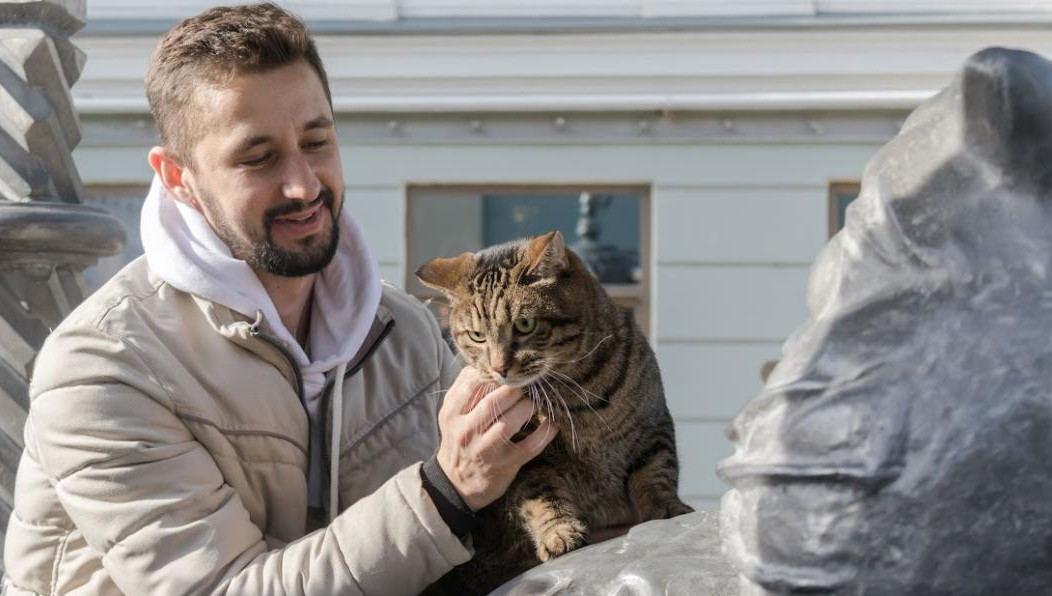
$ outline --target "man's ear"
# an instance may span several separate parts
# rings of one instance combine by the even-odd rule
[[[442,292],[451,298],[456,294],[459,287],[467,278],[474,268],[474,254],[466,252],[457,257],[432,259],[418,269],[416,275],[421,282],[427,286]]]
[[[182,161],[171,151],[165,147],[155,146],[150,151],[148,155],[149,164],[158,176],[162,183],[175,199],[192,207],[196,210],[203,213],[195,192],[193,190],[193,174],[183,166]]]

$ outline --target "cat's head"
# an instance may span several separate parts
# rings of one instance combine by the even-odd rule
[[[587,352],[589,309],[596,306],[592,295],[596,282],[577,256],[567,248],[561,234],[556,230],[543,236],[511,242],[455,257],[432,259],[415,272],[421,282],[444,293],[450,301],[449,330],[466,362],[479,370],[485,380],[515,386],[525,386],[548,372],[573,362],[584,348]]]

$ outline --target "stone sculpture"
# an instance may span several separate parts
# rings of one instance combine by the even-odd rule
[[[579,216],[576,226],[576,232],[578,239],[571,247],[583,261],[588,269],[604,284],[630,284],[639,282],[638,254],[604,243],[600,239],[602,232],[601,221],[602,213],[608,209],[613,201],[613,196],[582,192],[579,198]]]
[[[671,519],[651,521],[632,527],[626,535],[575,551],[527,571],[494,591],[492,596],[738,596],[738,575],[724,555],[719,538],[716,513],[702,510]]]
[[[1047,458],[1052,452],[1052,276],[1052,64],[1035,54],[994,48],[972,55],[949,87],[914,111],[898,135],[871,160],[864,173],[861,195],[849,209],[846,228],[827,244],[812,268],[808,289],[810,320],[791,337],[763,392],[736,418],[730,433],[738,451],[720,465],[720,473],[734,487],[721,502],[726,551],[752,593],[921,594],[1037,594],[1052,591],[1052,471]]]
[[[35,355],[47,334],[86,294],[79,272],[101,257],[119,252],[124,238],[120,224],[103,212],[81,205],[82,186],[70,152],[80,140],[80,126],[69,89],[81,73],[85,57],[68,38],[84,25],[85,0],[54,1],[0,1],[0,215],[0,531],[6,529],[18,460],[22,449],[22,431],[28,406],[27,383]]]

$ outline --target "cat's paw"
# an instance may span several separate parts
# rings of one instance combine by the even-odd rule
[[[643,516],[645,520],[663,519],[667,519],[681,515],[694,512],[693,508],[677,498],[656,504],[650,511],[644,511]]]
[[[545,562],[585,545],[587,541],[587,528],[583,522],[572,518],[561,520],[542,533],[537,542],[537,554],[541,561]]]
[[[685,503],[677,499],[676,501],[668,504],[666,508],[666,519],[689,513],[693,513],[694,509]]]

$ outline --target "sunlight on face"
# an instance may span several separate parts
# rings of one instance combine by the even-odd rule
[[[236,257],[244,260],[254,269],[281,276],[302,276],[322,270],[331,260],[338,243],[338,215],[343,203],[342,169],[330,106],[319,78],[306,62],[297,62],[261,73],[238,75],[223,85],[199,90],[196,99],[205,122],[202,135],[193,150],[195,168],[189,171],[190,184],[207,221]]]

